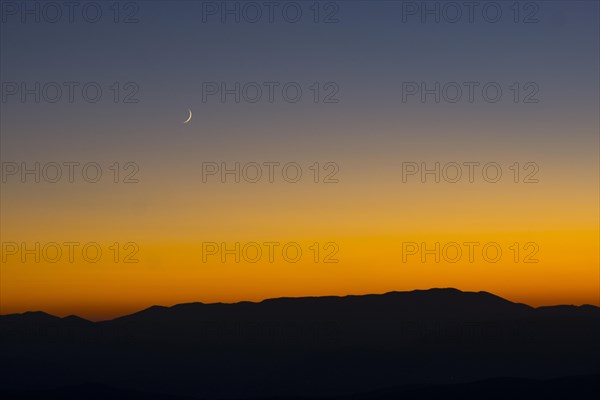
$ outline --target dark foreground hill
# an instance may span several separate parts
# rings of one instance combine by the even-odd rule
[[[385,398],[397,397],[376,390],[392,387],[421,391],[409,395],[425,395],[424,390],[447,390],[473,387],[468,382],[503,377],[530,379],[523,381],[512,379],[511,384],[549,387],[533,379],[600,374],[600,309],[593,306],[567,306],[535,308],[511,302],[485,292],[463,292],[453,289],[433,289],[424,291],[394,292],[381,295],[271,299],[259,303],[213,304],[192,303],[168,307],[153,307],[134,314],[109,321],[95,323],[75,317],[58,318],[40,312],[0,316],[0,391],[16,391],[68,387],[94,382],[124,391],[160,393],[201,398],[251,398],[281,396],[348,396],[358,393]],[[590,385],[572,385],[583,390]]]
[[[559,378],[543,380],[516,378],[503,378],[456,384],[409,385],[384,389],[378,391],[330,397],[319,397],[320,400],[394,400],[406,398],[425,400],[430,399],[491,400],[522,399],[526,400],[537,399],[595,399],[600,391],[600,374],[583,376]],[[42,390],[26,390],[15,392],[0,392],[3,399],[10,400],[107,400],[203,400],[196,397],[167,395],[124,389],[119,389],[97,384],[84,384],[70,387]],[[306,397],[286,396],[254,399],[250,400],[315,400],[315,397]]]

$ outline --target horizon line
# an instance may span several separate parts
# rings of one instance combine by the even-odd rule
[[[247,300],[242,300],[234,302],[217,302],[205,303],[198,301],[179,303],[166,306],[162,305],[154,304],[134,312],[105,319],[88,319],[75,314],[69,314],[61,317],[42,310],[30,310],[22,312],[3,314],[0,313],[0,317],[16,316],[30,314],[42,314],[60,319],[76,318],[94,323],[107,322],[127,317],[155,308],[161,308],[168,309],[179,306],[195,304],[210,305],[233,305],[245,303],[260,304],[267,301],[289,299],[294,300],[327,298],[339,298],[375,296],[382,296],[399,293],[407,293],[437,291],[452,291],[464,293],[487,294],[517,305],[524,305],[533,309],[553,307],[592,307],[600,309],[597,305],[586,303],[580,305],[572,304],[561,304],[534,306],[524,303],[514,302],[503,297],[487,291],[469,291],[451,287],[432,287],[427,289],[416,289],[400,291],[389,291],[381,293],[352,294],[340,295],[292,296],[286,296],[267,298],[255,301]]]

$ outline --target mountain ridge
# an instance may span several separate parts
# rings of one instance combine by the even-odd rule
[[[535,308],[507,300],[487,292],[464,292],[456,289],[445,288],[381,294],[267,299],[259,302],[217,303],[183,303],[169,307],[155,306],[112,320],[92,322],[73,316],[59,318],[39,311],[0,317],[0,350],[4,362],[0,364],[0,390],[40,389],[86,383],[92,378],[99,383],[128,389],[212,399],[233,398],[264,398],[280,396],[342,396],[406,384],[447,384],[502,377],[539,379],[600,373],[600,308],[593,306],[564,306]]]
[[[416,296],[446,295],[461,296],[479,296],[480,300],[486,298],[503,304],[526,307],[531,310],[552,310],[556,311],[581,310],[600,311],[600,307],[590,304],[575,305],[569,304],[564,304],[534,307],[523,303],[514,302],[486,291],[464,291],[451,287],[445,288],[418,289],[409,291],[391,291],[379,294],[344,295],[338,296],[329,295],[323,296],[280,297],[264,299],[259,301],[219,302],[210,303],[196,302],[179,303],[169,306],[153,305],[132,313],[104,320],[93,320],[74,315],[61,317],[42,311],[27,311],[20,313],[0,314],[0,322],[4,319],[18,317],[68,321],[78,322],[87,321],[95,324],[121,320],[149,313],[162,312],[186,308],[209,306],[254,306],[264,304],[270,305],[275,303],[312,302],[355,300],[381,298]]]

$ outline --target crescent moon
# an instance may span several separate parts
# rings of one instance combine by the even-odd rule
[[[189,109],[188,108],[189,113],[189,117],[182,123],[186,124],[191,121],[192,117],[192,111]]]

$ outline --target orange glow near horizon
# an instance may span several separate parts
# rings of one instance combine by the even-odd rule
[[[170,305],[187,302],[218,302],[257,301],[268,298],[332,295],[354,295],[450,286],[467,291],[487,291],[511,300],[535,306],[561,304],[599,304],[598,242],[596,192],[577,184],[569,193],[553,184],[512,185],[508,183],[492,185],[482,183],[455,185],[392,182],[392,177],[380,176],[376,179],[326,185],[277,185],[209,184],[184,192],[158,191],[150,184],[139,183],[135,192],[130,188],[115,188],[111,196],[119,196],[119,190],[128,190],[135,200],[116,204],[106,211],[96,195],[106,188],[93,186],[80,197],[88,203],[80,211],[59,191],[42,199],[25,196],[17,186],[3,193],[3,261],[0,299],[2,315],[39,309],[60,316],[74,314],[97,321],[131,313],[152,305]],[[58,262],[47,262],[55,253],[50,247],[37,263],[33,254],[26,255],[5,246],[8,242],[33,248],[35,244],[59,243],[64,255]],[[238,241],[240,262],[230,253],[222,263],[220,250],[203,260],[203,243],[223,243],[232,250]],[[81,247],[87,242],[97,243],[103,253],[99,262],[89,262],[82,258]],[[281,249],[286,242],[299,245],[303,256],[296,262],[284,259]],[[63,242],[80,242],[70,263]],[[35,211],[39,201],[56,206],[51,214]],[[266,242],[278,242],[272,262],[268,259]],[[255,261],[256,244],[241,251],[247,243],[257,243],[264,254]],[[424,256],[414,249],[423,245],[430,250],[440,249]],[[494,262],[495,247],[502,249],[502,256]],[[473,260],[469,260],[469,243],[474,241]],[[246,199],[248,207],[240,207],[238,195]],[[487,257],[481,252],[485,244],[491,244]],[[13,209],[27,209],[28,213],[9,213]],[[123,262],[128,255],[138,263]],[[178,182],[163,182],[167,189]],[[294,247],[289,247],[290,260],[294,257]],[[318,255],[313,243],[319,243]],[[84,210],[103,210],[97,213]]]

